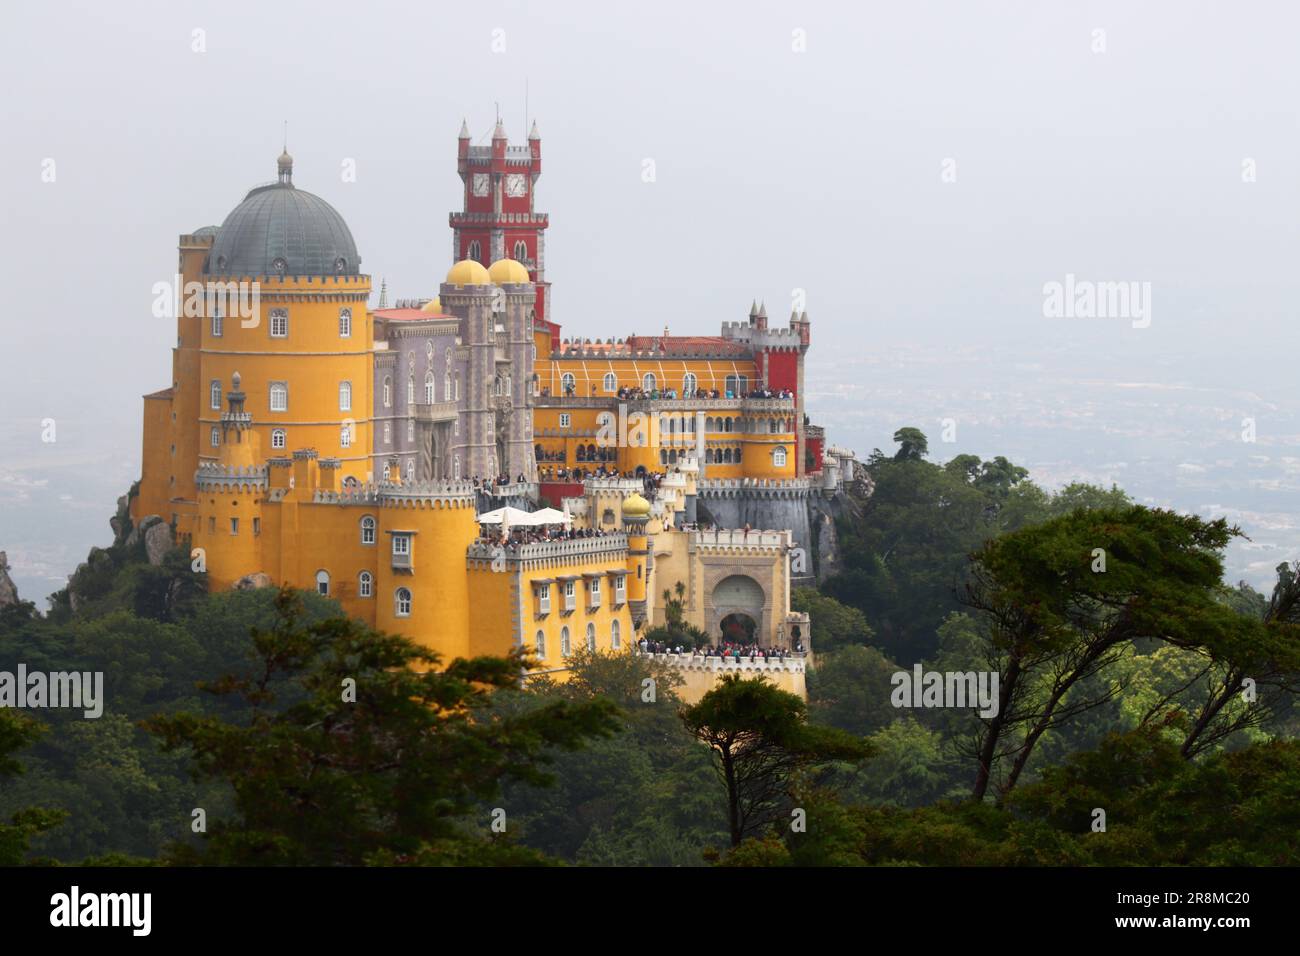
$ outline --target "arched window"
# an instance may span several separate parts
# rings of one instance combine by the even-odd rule
[[[522,263],[527,260],[527,246],[525,242],[521,240],[515,242],[514,247],[513,258]]]
[[[621,627],[618,618],[611,621],[611,649],[616,650],[621,649]]]
[[[358,582],[358,593],[361,598],[370,598],[373,594],[373,577],[371,573],[367,571],[363,571],[359,573]]]
[[[274,449],[284,449],[287,444],[287,432],[283,429],[273,429],[271,433],[271,447]]]
[[[425,404],[433,404],[436,400],[435,380],[434,373],[431,371],[425,375],[424,390],[424,398]]]
[[[392,440],[391,422],[385,421],[383,425],[383,443],[386,445],[391,444]]]
[[[392,403],[392,378],[386,376],[383,382],[383,403],[384,407],[391,407]]]
[[[588,623],[586,632],[587,642],[587,649],[592,652],[596,651],[596,631],[594,623]]]
[[[477,240],[469,242],[466,258],[471,259],[476,261],[481,259],[481,243]]]
[[[455,456],[453,460],[453,478],[457,480],[461,479],[461,462],[459,456]]]
[[[288,393],[287,385],[282,382],[274,382],[270,384],[269,406],[271,412],[280,412],[287,411]]]
[[[444,378],[444,401],[453,401],[453,383],[450,375],[446,375]]]
[[[683,377],[683,382],[682,387],[683,393],[683,397],[692,397],[697,388],[697,378],[695,374],[688,372]]]
[[[787,453],[784,447],[778,446],[772,453],[773,466],[779,468],[785,468],[787,461]]]
[[[572,394],[576,387],[576,377],[571,373],[564,373],[561,377],[561,381],[562,391],[566,394]]]
[[[414,459],[408,459],[405,464],[405,476],[404,474],[405,481],[409,482],[413,480],[414,476]]]
[[[350,411],[352,406],[352,387],[350,382],[345,381],[340,383],[339,388],[339,411]]]
[[[538,658],[545,659],[546,655],[546,639],[545,634],[542,630],[538,630],[535,639],[536,654]]]
[[[382,477],[384,481],[390,480],[391,474],[390,465],[387,463],[385,463],[382,469]]]
[[[223,317],[218,310],[211,317],[211,335],[214,337],[221,337],[223,334]]]
[[[341,426],[340,433],[340,447],[345,448],[349,448],[352,441],[352,432],[351,423],[345,423]]]
[[[415,404],[415,384],[414,375],[408,375],[407,392],[407,402],[408,406]]]
[[[415,442],[415,423],[414,419],[409,419],[407,423],[407,442]]]
[[[412,596],[409,589],[403,587],[397,589],[395,593],[395,605],[394,609],[396,617],[409,617],[411,612],[412,602]]]
[[[220,410],[222,401],[222,388],[220,380],[212,380],[210,384],[210,407],[215,410]]]
[[[215,448],[220,446],[220,429],[214,426],[210,430],[210,446]]]
[[[561,653],[562,657],[568,657],[571,653],[571,645],[569,628],[566,626],[561,629]]]
[[[606,393],[614,393],[617,389],[617,379],[614,373],[608,371],[603,378],[603,388]]]
[[[374,545],[376,542],[376,521],[374,517],[370,516],[364,516],[361,520],[360,524],[361,532],[361,543],[364,545]]]
[[[653,373],[646,373],[643,379],[642,388],[646,391],[653,391],[656,387],[657,380]]]
[[[339,314],[339,336],[342,338],[347,338],[351,336],[352,324],[352,316],[350,308],[341,308]]]
[[[330,592],[330,576],[328,572],[324,570],[318,570],[315,577],[318,593],[327,597]]]

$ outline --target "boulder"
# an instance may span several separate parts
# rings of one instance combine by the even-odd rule
[[[160,520],[148,526],[144,533],[145,550],[149,563],[155,566],[160,565],[164,556],[173,548],[175,543],[170,526]]]

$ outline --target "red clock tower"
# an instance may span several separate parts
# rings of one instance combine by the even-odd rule
[[[471,146],[468,125],[463,121],[458,140],[458,172],[464,184],[463,210],[449,215],[453,234],[453,260],[472,259],[486,266],[502,258],[516,259],[526,267],[536,287],[536,319],[544,323],[549,312],[549,284],[544,278],[544,233],[548,223],[548,214],[533,212],[535,185],[541,173],[541,142],[536,123],[532,126],[526,146],[509,146],[502,121],[498,118],[489,146]]]

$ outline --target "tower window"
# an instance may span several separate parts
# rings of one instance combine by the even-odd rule
[[[614,619],[611,623],[611,649],[616,650],[621,649],[621,629],[619,619]]]
[[[231,517],[230,520],[230,533],[237,536],[238,532],[239,519],[236,517]]]
[[[561,629],[561,656],[568,657],[571,653],[571,642],[569,628],[566,626]]]
[[[269,408],[273,412],[282,412],[287,411],[288,393],[287,384],[283,382],[273,382],[270,386]]]
[[[413,418],[407,421],[407,442],[415,442],[415,422]]]
[[[392,381],[391,377],[385,377],[382,390],[384,407],[391,407],[392,403]]]
[[[414,376],[408,376],[407,391],[407,405],[415,405],[415,387]]]
[[[386,446],[392,443],[392,433],[391,422],[385,421],[383,428],[383,441]]]
[[[285,429],[273,429],[271,433],[271,447],[274,449],[284,449],[287,444],[287,437]]]
[[[772,458],[774,467],[782,468],[786,466],[787,460],[787,454],[785,448],[779,446],[772,452]]]
[[[433,404],[436,399],[436,391],[434,374],[431,371],[426,374],[424,385],[424,398],[425,404]]]
[[[316,574],[316,584],[319,595],[327,596],[330,594],[330,576],[328,572],[324,570],[319,570]]]
[[[571,416],[567,413],[561,413],[559,416],[559,427],[564,428],[569,428],[571,423]]]
[[[211,333],[213,337],[221,337],[223,334],[223,317],[219,311],[212,314],[210,323],[211,329]]]
[[[363,571],[359,574],[358,581],[358,593],[361,598],[370,598],[373,594],[373,577],[369,571]]]
[[[366,516],[361,519],[361,543],[364,545],[374,545],[376,542],[376,522],[374,518],[370,516]]]
[[[340,382],[339,389],[339,407],[340,411],[350,411],[352,404],[352,389],[351,382]]]
[[[345,423],[340,430],[340,446],[343,448],[350,448],[352,441],[352,431],[350,423]]]
[[[596,632],[594,623],[588,623],[586,631],[587,645],[588,651],[594,652],[596,649]]]
[[[517,241],[514,245],[514,251],[513,258],[521,262],[521,263],[527,260],[527,244],[523,241]]]
[[[210,445],[215,448],[220,446],[220,432],[219,428],[214,426],[210,430]]]
[[[481,259],[481,245],[478,240],[470,241],[466,254],[466,258],[478,261]]]
[[[271,309],[269,314],[270,322],[270,333],[271,337],[282,338],[286,338],[288,334],[288,309]]]
[[[411,612],[412,604],[412,598],[410,590],[406,588],[398,588],[395,593],[395,615],[398,617],[409,617]]]
[[[339,336],[342,338],[347,338],[351,336],[352,326],[352,316],[350,308],[341,308],[339,315]]]
[[[220,410],[222,401],[222,389],[220,380],[212,380],[210,384],[210,407],[215,410]]]

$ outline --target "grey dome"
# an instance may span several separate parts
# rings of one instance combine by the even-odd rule
[[[291,181],[291,161],[282,156],[279,162],[279,182],[253,189],[222,223],[208,257],[205,272],[212,275],[249,276],[275,275],[310,276],[358,275],[360,259],[351,232],[340,214],[321,198],[294,187]]]

